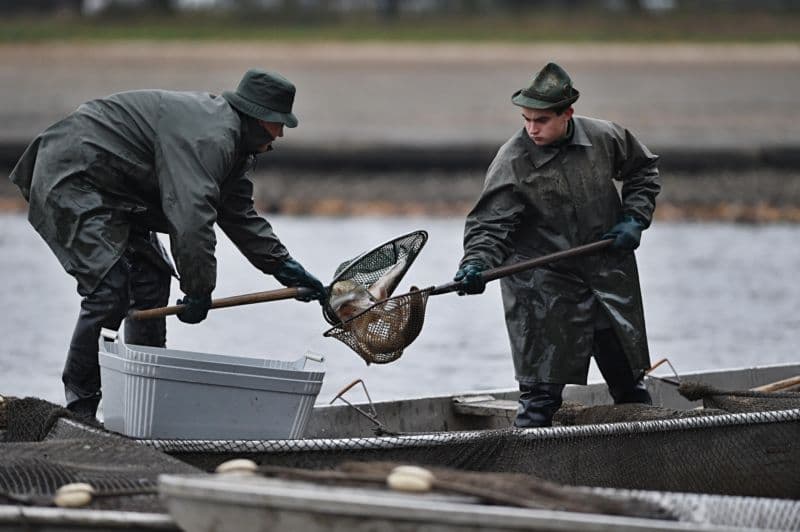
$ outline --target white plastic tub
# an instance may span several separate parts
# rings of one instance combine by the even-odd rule
[[[105,331],[100,341],[99,358],[102,386],[104,424],[107,429],[135,438],[154,439],[230,440],[294,439],[301,438],[322,383],[324,375],[323,357],[309,353],[292,362],[258,358],[212,354],[124,344],[115,334]],[[311,362],[312,369],[305,368]]]

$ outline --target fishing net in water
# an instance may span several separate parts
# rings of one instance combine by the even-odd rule
[[[390,298],[426,242],[428,234],[424,231],[416,231],[391,240],[340,265],[335,272],[330,291],[330,297],[323,310],[326,320],[334,326],[323,335],[339,339],[363,358],[367,364],[375,363],[382,364],[392,362],[402,355],[402,346],[398,349],[393,337],[401,331],[403,335],[416,337],[421,329],[428,292],[413,289],[409,294]]]

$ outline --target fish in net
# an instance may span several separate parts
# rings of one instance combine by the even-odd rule
[[[376,302],[346,319],[339,325],[335,326],[324,333],[325,337],[334,337],[347,345],[364,359],[367,364],[375,363],[383,364],[395,361],[402,355],[404,349],[414,341],[421,331],[424,321],[425,311],[430,289],[420,290],[412,286],[410,292]]]
[[[330,296],[324,311],[325,317],[334,327],[324,333],[325,336],[339,339],[363,358],[367,364],[376,363],[380,364],[392,362],[401,356],[403,348],[415,338],[421,330],[428,293],[412,287],[410,293],[390,298],[427,240],[427,232],[416,231],[392,240],[341,264],[336,270],[330,290]],[[405,343],[395,340],[398,334],[410,339]]]
[[[323,309],[324,318],[332,325],[336,325],[370,306],[376,301],[391,296],[427,241],[428,236],[426,231],[418,230],[395,238],[340,264],[336,270],[329,289],[330,296]]]

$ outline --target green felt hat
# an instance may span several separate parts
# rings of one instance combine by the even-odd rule
[[[225,91],[221,94],[228,103],[239,111],[252,117],[269,122],[279,122],[290,128],[296,127],[298,123],[296,116],[291,112],[296,89],[294,85],[285,78],[279,74],[258,69],[251,69],[246,72],[239,84],[235,92]]]
[[[544,110],[568,106],[575,102],[581,94],[573,86],[570,78],[566,71],[558,65],[553,62],[549,63],[535,75],[528,87],[519,90],[512,95],[512,103],[522,107]]]

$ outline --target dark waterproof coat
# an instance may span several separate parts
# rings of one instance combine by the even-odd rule
[[[195,296],[210,294],[216,285],[215,222],[255,267],[270,274],[289,256],[268,222],[256,213],[252,199],[253,185],[245,173],[252,157],[243,152],[242,120],[224,98],[205,93],[146,90],[121,93],[82,104],[75,112],[46,130],[31,143],[10,176],[30,203],[29,220],[83,290],[90,293],[127,248],[133,233],[155,231],[168,234],[183,293]]]
[[[523,129],[502,146],[488,170],[482,195],[466,219],[463,263],[478,260],[492,267],[536,257],[597,241],[628,213],[649,225],[660,186],[657,168],[658,159],[627,130],[610,122],[574,116],[572,138],[558,147],[536,145]],[[501,279],[501,289],[517,379],[523,383],[586,383],[595,327],[607,319],[616,332],[634,372],[650,366],[636,260],[633,253],[610,250],[587,256],[564,260]],[[615,184],[615,180],[621,181],[621,197]]]

